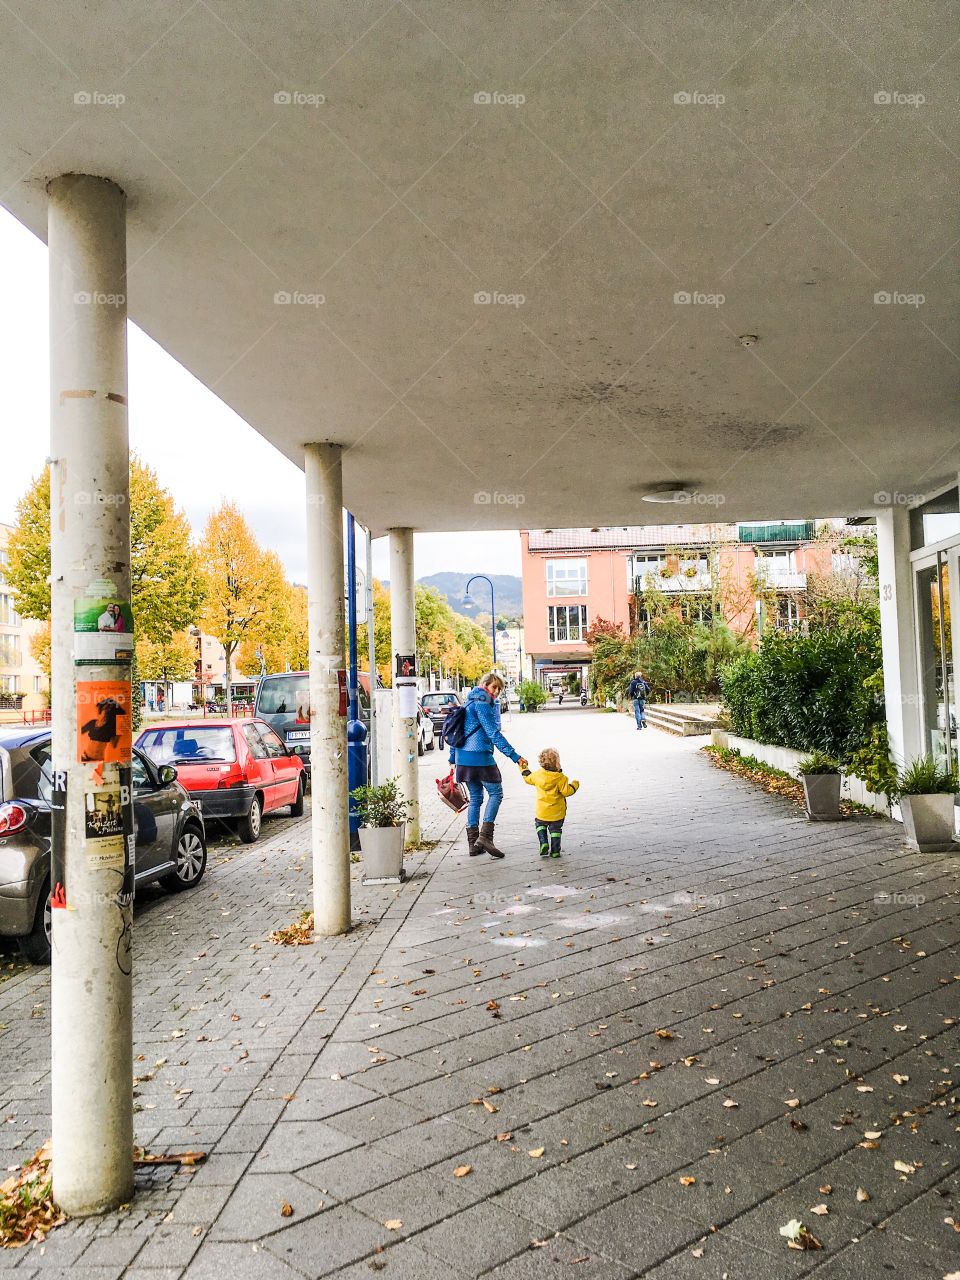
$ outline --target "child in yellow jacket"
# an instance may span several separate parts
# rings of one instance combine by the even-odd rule
[[[537,790],[535,822],[540,849],[540,856],[558,858],[561,852],[561,839],[563,823],[566,813],[566,797],[572,796],[579,789],[579,781],[569,779],[562,771],[558,751],[548,748],[539,753],[538,762],[541,767],[536,771],[522,770],[523,779]]]

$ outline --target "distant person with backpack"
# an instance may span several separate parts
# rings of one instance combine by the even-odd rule
[[[628,687],[627,696],[632,700],[637,730],[647,727],[645,715],[645,703],[651,687],[643,676],[641,671],[637,670]]]
[[[494,843],[495,820],[503,798],[502,778],[493,753],[495,748],[525,770],[528,762],[517,753],[501,732],[500,699],[504,684],[500,676],[491,671],[470,691],[465,705],[452,708],[444,721],[443,736],[450,746],[449,762],[456,765],[456,782],[465,784],[469,795],[466,832],[469,856],[477,856],[485,852],[496,859],[505,855]],[[485,792],[486,800],[482,825],[479,816]]]

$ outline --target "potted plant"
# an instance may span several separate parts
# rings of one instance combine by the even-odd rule
[[[527,712],[536,712],[548,699],[545,691],[539,682],[531,680],[523,680],[520,685],[518,691],[519,698]]]
[[[950,852],[954,846],[955,821],[954,816],[955,797],[958,790],[957,770],[930,756],[923,756],[913,761],[899,776],[896,793],[901,809],[905,833],[910,844],[921,852]]]
[[[840,819],[840,797],[841,777],[840,766],[834,758],[818,750],[813,750],[798,766],[803,783],[808,821],[835,821]]]
[[[354,801],[361,825],[359,832],[361,852],[365,867],[365,881],[403,880],[403,854],[408,803],[399,792],[397,778],[391,778],[379,785],[363,785],[352,790],[349,795]]]

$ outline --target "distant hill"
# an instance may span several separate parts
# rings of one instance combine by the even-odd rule
[[[487,584],[482,581],[476,581],[471,589],[472,606],[463,606],[462,601],[465,586],[472,575],[468,573],[440,572],[417,580],[422,585],[436,589],[456,612],[472,617],[490,612],[490,593]],[[522,580],[518,575],[489,575],[494,587],[494,600],[497,616],[522,616]]]

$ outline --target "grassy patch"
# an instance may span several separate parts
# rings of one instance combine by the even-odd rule
[[[50,1167],[50,1146],[48,1142],[15,1174],[0,1184],[0,1247],[16,1248],[35,1240],[41,1240],[50,1229],[64,1222],[66,1217],[53,1201]]]

